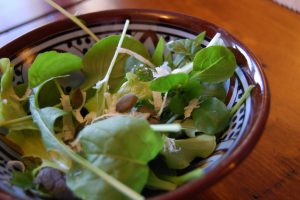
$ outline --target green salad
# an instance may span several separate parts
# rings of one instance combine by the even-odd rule
[[[49,51],[38,54],[28,71],[28,83],[13,85],[14,67],[7,58],[0,59],[0,67],[2,73],[0,99],[0,127],[7,130],[2,138],[22,154],[22,161],[11,161],[7,164],[19,170],[14,170],[11,184],[46,197],[52,197],[58,199],[144,199],[143,195],[145,191],[170,191],[189,181],[199,178],[203,175],[203,169],[199,166],[190,164],[207,157],[216,149],[216,141],[228,127],[232,116],[248,96],[253,86],[249,87],[238,103],[228,110],[225,104],[226,92],[224,82],[232,77],[237,66],[234,54],[225,46],[218,33],[205,48],[201,46],[206,32],[201,33],[193,39],[182,39],[166,42],[161,37],[152,53],[139,41],[125,34],[130,22],[126,21],[122,34],[109,36],[97,41],[82,57],[66,52]],[[81,73],[85,80],[68,90],[61,85],[67,83],[73,83],[73,73]]]

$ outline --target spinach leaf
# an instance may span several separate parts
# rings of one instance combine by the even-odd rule
[[[215,136],[205,135],[202,135],[192,138],[175,140],[175,148],[178,150],[174,151],[166,150],[161,151],[161,153],[164,157],[167,164],[169,168],[178,169],[183,169],[189,166],[191,161],[195,159],[196,157],[200,157],[204,158],[210,155],[214,150],[216,146],[216,140]]]
[[[111,35],[101,40],[92,46],[88,51],[83,58],[83,66],[82,70],[85,76],[85,81],[81,87],[85,90],[96,84],[100,80],[104,78],[114,55],[119,41],[121,36],[119,35]],[[124,64],[129,55],[125,54],[120,54],[118,56],[109,81],[109,85],[111,89],[113,89],[118,86],[119,86],[119,82],[123,79],[124,75]],[[133,51],[139,54],[148,59],[150,57],[148,51],[143,44],[131,37],[126,36],[123,42],[122,47]]]
[[[176,95],[172,97],[168,106],[173,113],[175,114],[182,115],[184,112],[184,108],[187,104],[187,103],[184,99],[183,95],[179,94],[176,94]]]
[[[90,162],[74,152],[67,146],[55,136],[54,128],[53,128],[55,120],[66,113],[64,111],[54,107],[48,107],[40,109],[38,105],[38,98],[39,92],[45,82],[44,83],[33,89],[33,94],[31,95],[29,100],[30,104],[30,110],[35,123],[37,124],[41,132],[42,139],[47,150],[48,151],[55,155],[54,159],[59,166],[63,161],[63,164],[70,159],[79,165],[83,170],[91,172],[92,176],[101,178],[101,180],[108,184],[109,184],[119,191],[131,198],[136,199],[143,199],[143,197],[109,175],[101,169],[95,166]],[[51,79],[47,80],[51,82]]]
[[[192,119],[193,117],[195,127],[200,131],[209,134],[213,135],[222,131],[228,126],[230,118],[230,113],[225,104],[221,101],[214,97],[206,100],[202,103],[201,103],[199,108],[195,109],[192,114]]]
[[[102,169],[123,183],[127,185],[137,192],[141,192],[147,181],[149,170],[147,163],[155,157],[163,147],[163,137],[160,133],[155,133],[150,127],[147,121],[141,118],[135,118],[128,116],[117,116],[101,121],[99,121],[85,127],[79,134],[79,139],[82,146],[82,153],[83,157],[92,163],[96,167]],[[67,184],[76,194],[78,196],[84,199],[106,199],[124,199],[125,196],[117,192],[110,185],[106,184],[103,180],[81,166],[75,165],[67,175]]]
[[[210,83],[201,82],[198,80],[194,79],[190,79],[181,89],[183,91],[183,95],[182,95],[186,101],[189,101],[195,98],[203,97],[202,98],[202,99],[206,99],[210,97],[215,97],[224,102],[226,97],[226,91],[223,83],[214,84]]]
[[[234,54],[227,48],[223,46],[210,46],[199,51],[195,56],[193,63],[193,77],[198,77],[201,81],[213,83],[218,83],[222,82],[226,80],[232,76],[235,70],[236,66],[236,62]]]
[[[29,85],[32,88],[45,81],[52,77],[54,77],[67,74],[69,73],[80,69],[82,65],[82,59],[79,57],[70,53],[59,53],[55,51],[48,51],[50,52],[46,52],[39,54],[29,69],[28,73],[28,77]]]
[[[155,66],[159,66],[163,64],[164,60],[164,55],[165,39],[164,41],[163,37],[160,37],[159,41],[156,47],[152,56],[152,62]]]
[[[159,77],[150,82],[150,88],[152,91],[163,92],[167,92],[173,88],[184,84],[186,83],[188,79],[188,75],[184,73],[178,73],[176,74],[171,74],[164,76]]]

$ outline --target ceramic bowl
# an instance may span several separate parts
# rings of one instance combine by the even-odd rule
[[[207,35],[202,45],[206,45],[217,32],[221,33],[223,39],[226,45],[232,49],[236,56],[238,65],[234,77],[227,82],[227,96],[226,103],[228,107],[232,107],[239,99],[247,87],[252,84],[256,86],[251,95],[235,114],[232,119],[224,137],[219,140],[216,150],[209,157],[197,164],[203,166],[205,173],[203,177],[186,184],[172,192],[159,194],[151,198],[160,199],[185,199],[190,195],[197,193],[219,180],[235,168],[250,152],[257,142],[263,131],[267,118],[269,110],[269,102],[270,98],[266,78],[262,70],[262,66],[251,52],[233,36],[223,29],[206,21],[196,18],[176,13],[162,11],[129,9],[127,10],[116,10],[93,13],[80,16],[97,36],[101,38],[112,34],[121,33],[125,19],[130,19],[131,23],[129,27],[128,33],[144,43],[151,52],[161,36],[167,41],[180,38],[191,38],[203,31],[206,31]],[[15,65],[15,83],[19,84],[27,81],[27,71],[29,64],[39,52],[51,50],[66,51],[82,56],[93,45],[93,41],[88,35],[67,19],[46,25],[30,32],[5,46],[0,51],[1,57],[9,57]],[[23,199],[36,199],[37,197],[31,194],[25,193],[19,188],[9,185],[8,180],[11,175],[11,171],[5,168],[7,160],[15,159],[19,159],[20,155],[12,150],[6,143],[0,140],[0,188],[13,196]]]

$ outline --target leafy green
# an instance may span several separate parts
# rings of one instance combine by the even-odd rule
[[[205,99],[211,97],[215,97],[222,101],[225,101],[226,95],[226,91],[223,83],[216,84],[201,82],[198,80],[194,79],[190,79],[181,89],[182,90],[184,94],[182,96],[186,99],[184,100],[189,101],[195,98],[202,97],[202,99]]]
[[[39,131],[26,130],[20,131],[11,131],[11,129],[9,133],[6,137],[14,143],[21,147],[23,156],[28,157],[32,156],[33,157],[38,157],[44,159],[49,159],[49,155],[45,148],[44,144],[40,135]]]
[[[23,189],[23,190],[27,190],[31,189],[35,187],[34,180],[34,178],[31,172],[32,171],[19,172],[21,171],[14,171],[12,174],[12,180],[11,178],[10,183]]]
[[[213,83],[218,83],[222,82],[226,80],[232,76],[235,70],[236,66],[236,60],[234,54],[227,48],[223,46],[210,46],[199,51],[195,56],[193,63],[193,70],[194,74],[193,77],[198,77],[201,81]]]
[[[195,109],[192,114],[192,119],[193,117],[195,127],[200,131],[209,134],[213,135],[222,131],[227,127],[230,119],[230,113],[225,104],[221,101],[214,97],[206,100],[202,103],[201,103],[199,108]]]
[[[169,168],[178,169],[183,169],[189,166],[191,161],[198,157],[206,158],[208,156],[213,152],[216,146],[216,140],[215,136],[205,135],[202,135],[192,138],[175,140],[175,145],[176,151],[172,151],[168,150],[161,151],[161,153],[164,157],[167,164]]]
[[[182,115],[184,112],[184,108],[187,104],[188,103],[184,100],[183,95],[179,94],[176,94],[176,95],[172,97],[168,106],[173,113],[176,114]]]
[[[24,190],[35,189],[36,183],[35,185],[34,179],[34,175],[33,170],[40,165],[40,161],[36,159],[30,159],[32,160],[27,159],[23,159],[22,161],[25,166],[25,171],[21,172],[21,171],[14,170],[12,173],[12,177],[10,181],[11,184],[19,187],[23,189]]]
[[[171,182],[169,182],[165,180],[161,179],[154,174],[152,170],[150,170],[147,182],[147,188],[153,189],[157,189],[169,191],[175,190],[177,186]]]
[[[160,37],[159,41],[156,47],[152,56],[152,62],[155,66],[159,66],[163,64],[164,60],[164,55],[165,39],[164,41],[163,37]]]
[[[162,135],[153,131],[146,120],[139,118],[135,118],[128,116],[118,116],[94,123],[85,127],[79,134],[79,139],[82,146],[83,153],[83,157],[92,163],[96,167],[104,170],[120,181],[138,192],[142,190],[147,181],[149,170],[147,163],[157,155],[161,149],[163,144],[163,139]],[[68,186],[80,197],[84,199],[99,199],[100,195],[102,199],[124,199],[123,195],[117,192],[109,185],[104,183],[102,179],[97,177],[92,173],[81,166],[75,165],[68,174],[67,179]]]
[[[140,99],[146,99],[152,97],[152,92],[150,89],[149,82],[143,82],[138,80],[138,76],[134,74],[129,72],[130,73],[126,73],[126,76],[127,80],[120,88],[117,93],[118,96],[120,97],[126,94],[132,93],[136,95]]]
[[[39,105],[42,109],[42,107],[52,106],[56,105],[60,103],[60,96],[61,96],[56,84],[54,80],[50,81],[49,81],[44,84],[39,93],[40,93],[38,99]],[[50,94],[52,95],[49,95]]]
[[[179,186],[189,181],[190,181],[201,178],[204,174],[204,172],[202,168],[197,168],[189,172],[179,176],[163,176],[164,179],[173,183]]]
[[[18,99],[13,87],[13,81],[14,71],[13,66],[10,62],[10,60],[6,58],[2,58],[1,60],[0,58],[0,69],[2,73],[3,73],[1,78],[0,103],[0,121],[16,119],[27,115]]]
[[[100,169],[96,167],[88,161],[80,156],[74,152],[67,146],[56,137],[53,126],[56,119],[66,113],[64,111],[54,107],[48,107],[41,109],[38,106],[38,98],[39,92],[45,82],[32,90],[34,93],[30,96],[30,109],[35,123],[39,126],[44,144],[47,150],[48,151],[55,155],[54,159],[58,165],[65,164],[66,160],[70,159],[74,161],[84,170],[92,172],[93,176],[99,177],[107,183],[111,185],[116,189],[120,191],[131,198],[142,199],[142,197],[117,180]]]
[[[201,48],[201,44],[204,38],[206,33],[204,32],[203,32],[199,34],[199,35],[192,39],[181,39],[169,42],[168,44],[167,42],[167,47],[169,50],[170,51],[175,53],[175,58],[173,62],[176,68],[184,66],[187,63],[192,61],[195,55]]]
[[[32,88],[45,81],[52,77],[54,77],[67,74],[69,73],[80,69],[82,65],[82,59],[79,57],[70,53],[59,53],[55,51],[50,51],[39,54],[29,69],[28,73],[28,77],[29,85]]]
[[[130,56],[125,62],[125,71],[126,73],[130,72],[135,74],[136,75],[137,75],[139,81],[151,81],[153,78],[153,74],[151,69],[145,64],[138,60],[132,56]]]
[[[163,92],[167,92],[173,88],[176,87],[180,86],[186,83],[188,79],[188,75],[184,73],[179,73],[175,74],[171,74],[164,76],[159,77],[150,82],[150,88],[152,91]]]
[[[83,58],[83,66],[82,70],[85,76],[85,81],[81,87],[85,90],[95,85],[97,81],[103,79],[107,71],[114,54],[117,46],[120,39],[120,35],[111,35],[99,41],[90,48]],[[112,89],[118,86],[120,81],[122,80],[125,74],[124,71],[124,64],[129,55],[125,54],[120,54],[117,58],[116,62],[109,81],[109,85]],[[150,57],[148,51],[143,44],[131,37],[126,36],[122,45],[122,47],[133,51],[139,54],[148,59]]]
[[[187,119],[185,120],[181,123],[180,123],[182,127],[183,130],[187,136],[191,138],[196,137],[198,132],[200,132],[195,126],[193,120],[191,119]]]

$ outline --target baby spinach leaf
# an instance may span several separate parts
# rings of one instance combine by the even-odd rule
[[[176,74],[171,74],[164,76],[159,77],[150,82],[150,88],[152,91],[163,92],[167,92],[173,88],[181,85],[185,84],[188,79],[188,75],[184,73],[178,73]]]
[[[193,117],[195,127],[200,131],[209,134],[213,135],[222,131],[227,127],[230,119],[230,113],[225,104],[221,101],[214,97],[206,100],[202,103],[201,103],[199,108],[195,109],[192,114],[192,119]]]
[[[178,169],[183,169],[189,166],[191,161],[195,159],[197,157],[205,158],[211,154],[214,150],[216,146],[216,140],[215,136],[205,135],[202,135],[192,138],[175,140],[175,145],[176,151],[163,150],[161,153],[164,157],[167,164],[169,168]]]
[[[201,82],[198,80],[194,79],[190,79],[181,89],[183,92],[184,93],[183,96],[187,102],[195,98],[203,97],[202,98],[202,99],[206,99],[210,97],[215,97],[224,102],[224,101],[226,97],[226,91],[223,83],[214,84],[210,83]]]
[[[102,169],[137,192],[141,192],[148,179],[149,169],[147,163],[155,157],[163,147],[163,137],[160,133],[155,133],[150,127],[147,121],[141,118],[135,118],[128,116],[119,116],[100,121],[99,121],[87,126],[79,133],[79,139],[82,146],[83,154],[82,152],[83,157],[92,163],[96,167]],[[125,197],[120,193],[116,192],[114,188],[104,182],[101,178],[97,177],[92,173],[81,166],[76,165],[71,170],[67,177],[67,185],[74,191],[76,195],[84,199],[106,199],[124,199]]]
[[[173,113],[175,114],[182,115],[184,112],[184,107],[185,107],[187,103],[184,99],[183,95],[179,94],[177,94],[173,97],[172,97],[168,106]]]
[[[156,47],[152,56],[152,62],[155,66],[159,66],[163,64],[164,60],[164,53],[165,41],[163,37],[160,37],[159,41]]]
[[[46,52],[39,54],[29,69],[28,73],[28,77],[29,85],[32,88],[45,81],[52,77],[54,77],[67,74],[69,73],[80,69],[82,65],[82,59],[79,57],[73,54],[69,53],[59,53],[55,51],[48,51],[50,52]]]
[[[116,50],[116,48],[120,39],[120,35],[111,35],[101,40],[92,46],[88,51],[83,58],[83,66],[82,70],[85,76],[85,81],[81,87],[85,90],[95,85],[98,81],[103,79],[107,71]],[[109,83],[110,88],[114,89],[115,87],[119,86],[119,82],[123,79],[124,75],[124,64],[129,55],[125,54],[120,54],[118,56],[110,78]],[[147,59],[150,57],[148,51],[142,43],[131,37],[126,36],[123,42],[122,47],[133,51],[141,55]]]
[[[236,66],[236,62],[234,54],[227,48],[223,46],[210,46],[199,51],[195,56],[193,63],[193,70],[194,74],[193,77],[198,77],[201,81],[213,83],[217,83],[222,82],[226,80],[232,76],[235,70]]]
[[[66,113],[64,111],[54,107],[48,107],[40,109],[37,101],[40,90],[45,82],[44,83],[33,89],[33,93],[30,97],[30,110],[35,123],[37,124],[40,130],[43,141],[45,146],[48,151],[56,153],[55,161],[59,164],[66,161],[66,160],[70,159],[76,163],[84,170],[92,175],[93,178],[98,177],[107,184],[110,184],[111,186],[129,197],[136,199],[144,199],[141,195],[137,193],[105,172],[101,169],[95,166],[90,162],[74,152],[67,146],[55,136],[54,128],[53,128],[55,120]],[[51,82],[51,79],[47,80]]]

